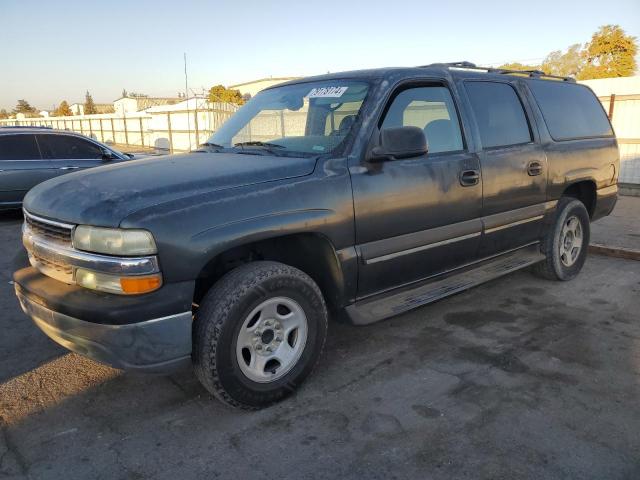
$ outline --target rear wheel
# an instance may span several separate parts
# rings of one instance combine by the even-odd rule
[[[583,203],[571,197],[562,197],[557,204],[555,224],[549,230],[543,240],[541,247],[542,251],[546,256],[545,260],[535,266],[535,271],[541,276],[548,279],[567,281],[575,277],[581,270],[586,259],[590,236],[590,221],[588,213]]]
[[[202,384],[219,399],[232,406],[251,409],[267,406],[282,399],[294,391],[311,372],[318,360],[326,337],[328,315],[321,292],[313,280],[300,270],[277,262],[255,262],[240,267],[225,275],[205,296],[196,315],[194,328],[193,353],[194,370]]]

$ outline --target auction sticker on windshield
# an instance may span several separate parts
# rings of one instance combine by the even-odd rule
[[[306,97],[310,98],[337,98],[342,96],[346,91],[349,88],[345,86],[330,86],[332,87],[327,87],[313,88]]]

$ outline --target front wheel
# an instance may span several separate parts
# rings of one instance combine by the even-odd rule
[[[590,221],[588,213],[583,203],[576,199],[569,197],[562,197],[558,203],[555,223],[549,230],[542,241],[541,250],[546,256],[545,260],[535,266],[535,271],[541,276],[548,279],[565,281],[573,279],[581,270],[586,259],[590,236]]]
[[[194,327],[193,354],[194,370],[201,383],[217,398],[232,406],[251,409],[267,406],[282,399],[292,392],[311,372],[318,360],[326,338],[328,313],[321,292],[313,280],[299,269],[275,262],[255,262],[240,267],[225,275],[205,296],[196,315]]]

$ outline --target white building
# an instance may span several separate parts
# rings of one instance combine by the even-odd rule
[[[183,99],[175,97],[128,97],[121,97],[113,102],[113,107],[117,115],[122,116],[128,114],[142,111],[152,107],[177,104],[183,100]]]

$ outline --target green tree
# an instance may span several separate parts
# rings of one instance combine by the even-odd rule
[[[0,119],[7,119],[9,116],[8,112],[4,108],[0,110]]]
[[[547,55],[542,63],[541,68],[547,74],[567,77],[568,76],[576,77],[582,70],[585,64],[585,58],[581,44],[573,44],[564,52],[559,50],[554,51]]]
[[[223,102],[241,105],[245,103],[245,101],[242,96],[238,90],[229,89],[221,85],[217,85],[210,88],[209,93],[209,101],[214,102]]]
[[[84,110],[84,114],[87,115],[94,114],[98,113],[95,104],[91,95],[87,90],[85,97]]]
[[[506,63],[498,67],[499,69],[516,70],[520,71],[523,70],[539,70],[541,66],[525,65],[524,64],[517,62],[514,62],[510,63]]]
[[[67,101],[63,100],[59,105],[53,112],[54,116],[71,116],[74,114],[73,113]]]
[[[14,114],[21,113],[27,116],[37,116],[37,109],[30,105],[29,102],[23,99],[19,99],[17,104],[13,111]]]
[[[127,93],[126,89],[123,88],[121,96],[122,96],[122,98],[128,97],[128,93]]]
[[[638,51],[637,37],[630,36],[618,25],[603,25],[593,35],[590,42],[585,45],[584,54],[585,64],[578,75],[578,79],[610,78],[615,77],[630,76],[635,73],[637,65],[635,57]]]

